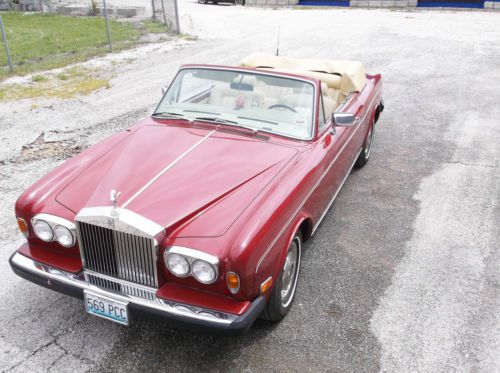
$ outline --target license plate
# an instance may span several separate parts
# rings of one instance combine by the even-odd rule
[[[84,293],[84,298],[86,311],[90,314],[110,320],[125,325],[129,325],[128,303],[119,301],[85,290]]]

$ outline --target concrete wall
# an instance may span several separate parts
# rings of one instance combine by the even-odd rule
[[[11,0],[0,0],[0,10],[9,10],[16,9],[30,11],[36,11],[55,12],[70,15],[89,15],[91,7],[91,0],[19,0],[17,5]],[[133,17],[144,18],[150,18],[152,15],[152,0],[106,0],[107,7],[109,16],[117,18],[129,18]],[[163,0],[166,16],[167,23],[171,31],[177,32],[178,28],[175,13],[175,5],[174,0]],[[163,21],[162,0],[154,0],[155,12],[156,19]],[[98,9],[103,15],[103,0],[95,0]]]
[[[362,7],[366,8],[370,7],[381,8],[379,7],[388,8],[416,8],[418,0],[350,0],[350,7]]]
[[[0,0],[0,10],[4,10],[19,9],[29,11],[33,10],[34,11],[39,11],[40,9],[40,0],[21,0],[16,4],[11,0]]]
[[[350,7],[375,8],[416,8],[419,0],[350,0]],[[288,6],[297,5],[299,0],[246,0],[246,5],[253,6]],[[490,1],[486,1],[484,5],[485,9],[500,9],[500,0],[494,0]]]
[[[350,0],[350,7],[376,7],[405,8],[412,8],[417,6],[417,0]],[[255,6],[281,6],[296,5],[298,4],[298,0],[246,0],[246,5]]]
[[[500,10],[500,1],[486,1],[484,5],[484,8],[487,9],[496,9]]]
[[[245,4],[251,6],[281,6],[296,5],[298,4],[298,0],[246,0]]]

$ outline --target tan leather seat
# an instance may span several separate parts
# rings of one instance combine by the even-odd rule
[[[328,120],[339,104],[338,99],[341,91],[335,89],[329,88],[326,84],[322,82],[321,85],[321,89],[325,114],[326,119]]]
[[[280,103],[281,104],[288,106],[294,109],[301,108],[311,108],[312,106],[312,98],[309,96],[298,93],[293,93],[295,94],[291,94],[284,96]]]
[[[214,86],[208,101],[208,104],[223,106],[234,109],[242,103],[244,108],[253,107],[264,107],[264,94],[256,88],[257,80],[255,76],[245,75],[241,81],[238,77],[233,83],[239,83],[251,86],[254,90],[243,90],[231,88],[231,84],[224,83]]]
[[[265,96],[264,107],[268,108],[278,104],[282,101],[283,97],[293,93],[293,89],[288,87],[284,87],[269,85],[262,81],[263,80],[258,80],[257,86],[258,90],[262,92]]]

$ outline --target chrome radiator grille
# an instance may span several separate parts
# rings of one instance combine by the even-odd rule
[[[135,286],[132,286],[120,283],[97,276],[93,274],[86,273],[85,275],[88,282],[101,288],[119,293],[126,294],[141,298],[150,300],[154,300],[156,296],[156,290],[149,290]]]
[[[119,279],[154,288],[158,288],[158,280],[156,264],[157,258],[157,248],[153,239],[139,236],[102,227],[95,225],[82,222],[77,222],[77,228],[79,235],[79,244],[83,256],[84,268],[102,274]]]

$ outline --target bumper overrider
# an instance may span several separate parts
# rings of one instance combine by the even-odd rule
[[[220,332],[226,334],[242,334],[250,327],[262,311],[266,302],[264,297],[260,296],[252,302],[249,308],[241,315],[227,313],[167,300],[162,298],[144,299],[124,294],[120,294],[104,290],[85,281],[83,273],[76,274],[63,271],[35,261],[15,251],[9,260],[11,267],[16,274],[25,279],[42,286],[83,300],[85,291],[91,291],[96,294],[127,303],[132,318],[137,316],[156,317],[169,321],[176,326],[191,328],[216,333]]]

